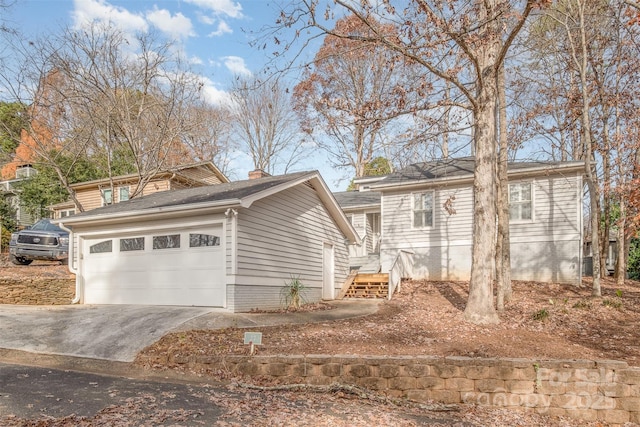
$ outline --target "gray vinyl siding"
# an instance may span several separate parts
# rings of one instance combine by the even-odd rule
[[[525,180],[515,180],[511,182],[533,182],[533,202],[534,216],[532,221],[513,221],[510,225],[512,277],[515,280],[525,280],[567,283],[579,283],[581,263],[580,254],[581,249],[582,181],[580,176],[552,176]]]
[[[369,220],[369,216],[365,213],[366,233],[366,243],[365,241],[366,249],[366,253],[368,254],[373,253],[373,232],[372,225]]]
[[[414,278],[436,280],[469,280],[471,264],[473,221],[473,196],[471,184],[457,187],[436,187],[434,195],[434,222],[432,227],[415,228],[412,223],[412,194],[430,190],[418,190],[411,192],[388,192],[383,194],[382,209],[383,213],[381,255],[382,271],[389,271],[399,249],[408,249],[414,251]],[[581,213],[582,180],[580,176],[564,176],[556,175],[509,181],[514,182],[531,182],[533,190],[533,219],[529,221],[515,221],[510,224],[512,276],[513,280],[527,280],[578,283],[580,279]],[[443,204],[452,196],[451,205],[456,213],[448,213]]]
[[[366,237],[366,214],[364,210],[358,210],[356,211],[352,211],[348,214],[351,215],[352,220],[351,222],[361,240]],[[358,257],[363,256],[367,254],[366,241],[362,240],[362,243],[358,245],[349,245],[349,256],[354,257]]]
[[[444,187],[406,192],[384,193],[382,200],[382,230],[381,255],[382,271],[388,271],[400,249],[407,249],[414,252],[414,278],[428,278],[434,280],[463,280],[468,279],[471,264],[472,214],[473,197],[471,187],[465,186]],[[434,214],[433,227],[413,227],[412,193],[418,193],[434,190]],[[445,202],[450,199],[455,213],[449,213],[444,207]]]
[[[237,271],[234,280],[227,293],[229,307],[235,311],[247,311],[257,306],[258,301],[262,308],[278,308],[282,306],[280,291],[292,278],[299,278],[307,288],[305,296],[308,301],[318,301],[321,296],[323,276],[323,243],[331,243],[334,247],[334,292],[340,288],[348,273],[348,257],[345,239],[327,212],[314,190],[306,185],[300,185],[255,202],[249,209],[238,209],[237,248]]]
[[[352,224],[361,239],[365,236],[366,232],[365,223],[365,219],[366,215],[365,215],[364,211],[353,212],[353,217]]]

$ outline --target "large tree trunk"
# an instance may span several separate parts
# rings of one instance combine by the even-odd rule
[[[617,256],[615,273],[616,285],[621,286],[623,285],[626,277],[626,229],[626,206],[625,197],[621,195],[619,199],[620,218],[618,222],[617,243]]]
[[[489,45],[484,55],[478,57],[485,62],[482,67],[482,81],[479,85],[478,102],[475,111],[475,130],[474,134],[475,154],[474,183],[474,209],[472,263],[468,302],[464,312],[465,319],[476,324],[488,324],[500,322],[493,304],[493,283],[495,275],[496,243],[496,111],[497,103],[495,57],[498,48]]]
[[[580,43],[577,50],[581,51],[579,55],[574,52],[575,61],[578,66],[580,77],[582,109],[581,123],[582,127],[582,136],[586,174],[585,180],[589,191],[591,228],[593,277],[592,296],[601,296],[601,289],[600,280],[601,276],[600,251],[601,244],[599,236],[600,224],[600,213],[599,192],[597,182],[597,176],[595,164],[595,148],[592,139],[590,111],[591,105],[591,97],[589,91],[589,85],[587,77],[588,69],[588,46],[585,26],[586,4],[579,1],[576,6],[579,21]]]
[[[498,179],[497,194],[497,215],[498,219],[497,228],[496,261],[497,307],[498,311],[503,311],[505,302],[511,301],[512,293],[510,270],[510,240],[509,227],[508,178],[508,151],[506,105],[506,98],[504,64],[499,70],[497,87],[499,99],[499,146],[497,175]]]

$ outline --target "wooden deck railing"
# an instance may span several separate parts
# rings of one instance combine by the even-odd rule
[[[388,300],[389,298],[389,301],[396,290],[400,291],[401,282],[403,278],[411,278],[413,274],[413,265],[414,261],[413,258],[414,252],[407,250],[400,250],[395,259],[389,272]]]

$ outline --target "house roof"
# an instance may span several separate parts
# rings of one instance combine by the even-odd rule
[[[371,189],[382,191],[386,189],[410,185],[428,184],[442,181],[473,180],[475,157],[454,158],[413,164],[386,176],[383,180],[371,185]],[[584,162],[555,162],[528,161],[524,162],[508,162],[508,175],[529,174],[544,174],[561,170],[574,172],[584,170]]]
[[[359,192],[361,191],[347,191],[343,192],[337,192],[333,194],[340,207],[347,210],[351,209],[368,207],[373,206],[380,206],[381,200],[381,194],[377,192],[373,191]]]
[[[84,212],[56,221],[72,228],[74,225],[125,222],[137,218],[148,219],[159,216],[178,216],[199,211],[222,211],[239,207],[248,208],[253,202],[297,185],[307,183],[313,187],[337,225],[349,240],[356,243],[359,238],[318,172],[311,171],[232,182],[178,190],[159,192]]]
[[[174,177],[183,181],[194,181],[194,178],[192,178],[180,173],[188,169],[200,168],[207,169],[222,182],[226,184],[229,180],[212,162],[208,161],[174,167],[170,169],[159,171],[154,175],[154,179],[160,179],[170,177]],[[141,177],[137,174],[128,174],[113,177],[111,178],[105,178],[71,184],[73,185],[69,186],[75,190],[99,186],[102,184],[110,184],[112,181],[116,183],[137,182]]]

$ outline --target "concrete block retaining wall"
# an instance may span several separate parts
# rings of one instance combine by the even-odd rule
[[[599,420],[611,423],[640,422],[640,368],[630,367],[623,361],[592,361],[570,360],[552,361],[520,359],[484,359],[461,357],[430,357],[426,356],[386,357],[308,355],[304,356],[238,356],[212,357],[196,356],[173,358],[168,362],[188,365],[193,368],[205,371],[223,371],[238,375],[267,377],[281,383],[302,383],[324,385],[340,383],[360,386],[389,395],[419,401],[433,400],[446,403],[469,403],[496,407],[525,409],[554,416],[566,416],[591,421]]]
[[[12,279],[0,278],[0,304],[37,305],[59,305],[70,304],[75,294],[75,276],[71,278],[47,278],[43,277]]]

